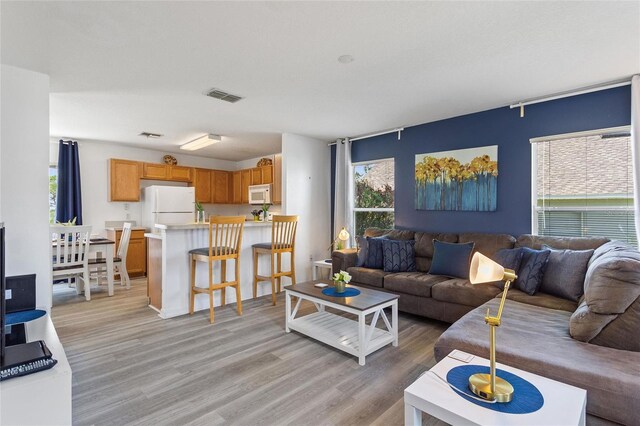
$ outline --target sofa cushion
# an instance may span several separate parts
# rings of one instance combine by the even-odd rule
[[[600,252],[596,260],[590,263],[585,279],[585,291],[584,300],[570,319],[570,330],[571,336],[578,340],[604,346],[632,351],[640,351],[640,339],[638,335],[640,320],[640,252],[627,245],[625,250],[622,246],[617,245],[609,252],[604,253]]]
[[[516,248],[514,249],[500,249],[494,254],[493,259],[498,263],[505,268],[510,269],[516,272],[519,270],[521,265],[523,256],[524,254],[522,248]]]
[[[431,290],[432,286],[440,282],[449,280],[450,278],[438,275],[434,275],[418,272],[401,272],[388,275],[384,277],[384,288],[392,292],[402,293],[425,297],[431,297]]]
[[[383,279],[388,273],[380,269],[375,269],[360,267],[352,267],[347,269],[347,271],[352,277],[351,284],[357,285],[358,283],[362,283],[370,286],[382,288],[383,286]]]
[[[613,349],[589,344],[570,338],[567,327],[571,313],[517,302],[509,301],[503,312],[501,325],[497,331],[497,358],[499,362],[587,390],[587,413],[624,424],[640,424],[640,394],[640,353]],[[498,311],[499,300],[495,299],[469,313],[449,327],[436,342],[434,349],[436,360],[440,360],[455,348],[484,358],[488,358],[489,346],[488,327],[483,320],[488,307],[493,314]]]
[[[383,240],[383,244],[384,272],[411,272],[416,271],[415,254],[414,248],[415,242],[414,240],[407,240],[403,241],[399,240]]]
[[[382,229],[373,227],[365,229],[364,235],[367,237],[378,237],[385,236],[390,239],[397,240],[410,240],[414,239],[415,231],[410,230]]]
[[[431,290],[431,297],[437,300],[469,306],[478,306],[497,296],[502,291],[498,287],[492,284],[485,284],[473,285],[466,279],[455,278],[442,282],[434,284]]]
[[[573,313],[578,308],[578,303],[573,301],[540,292],[538,292],[532,296],[520,290],[514,288],[510,288],[507,294],[507,299],[536,306],[544,307],[544,308],[561,310]],[[495,297],[501,297],[501,293],[499,295]]]
[[[479,252],[488,257],[492,258],[497,251],[501,249],[507,249],[514,248],[516,238],[508,234],[473,233],[463,233],[459,234],[458,243],[465,243],[472,242],[475,244],[474,248],[474,252]]]
[[[367,268],[382,269],[384,265],[383,248],[382,241],[388,237],[383,236],[381,237],[367,237],[367,256],[362,266]]]
[[[358,236],[356,239],[358,246],[356,266],[363,267],[366,263],[368,256],[368,250],[369,246],[367,238],[363,236]]]
[[[519,235],[514,246],[516,247],[526,247],[538,250],[544,245],[557,249],[563,249],[582,250],[595,249],[609,241],[609,238],[599,237],[566,237],[544,236],[540,236],[528,234]]]
[[[524,247],[521,249],[523,253],[522,261],[519,269],[517,273],[518,276],[514,283],[514,287],[525,292],[530,295],[534,295],[538,290],[540,288],[550,252],[550,250],[535,250]]]
[[[548,245],[543,245],[543,249],[550,249],[551,251],[543,277],[541,286],[539,291],[577,302],[584,293],[584,281],[589,260],[594,253],[594,249],[584,250],[568,250],[570,249],[559,250],[551,249]]]
[[[454,243],[458,242],[458,235],[451,233],[439,233],[419,232],[415,232],[415,239],[416,243],[415,246],[416,256],[421,257],[427,257],[432,258],[434,254],[434,240],[449,243]]]
[[[434,239],[434,254],[429,272],[431,275],[443,275],[452,277],[465,278],[469,278],[469,268],[471,256],[474,245],[472,242],[463,244],[442,242]]]

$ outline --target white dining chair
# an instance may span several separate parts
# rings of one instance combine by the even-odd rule
[[[118,249],[116,255],[113,260],[114,271],[106,271],[106,258],[102,257],[93,258],[89,260],[89,264],[90,272],[96,272],[99,284],[100,282],[100,277],[108,273],[119,274],[120,276],[121,285],[127,287],[125,288],[130,289],[130,280],[127,269],[126,260],[131,233],[131,223],[124,223]]]
[[[81,290],[78,280],[79,277],[82,280],[85,297],[88,302],[91,298],[89,277],[88,258],[91,230],[91,226],[76,226],[50,225],[50,236],[52,243],[52,250],[51,265],[53,280],[72,277],[76,279],[76,290],[79,295]]]

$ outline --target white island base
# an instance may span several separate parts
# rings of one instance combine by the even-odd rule
[[[165,319],[189,313],[190,273],[189,250],[208,246],[208,224],[189,224],[187,225],[155,225],[155,232],[144,234],[148,239],[148,286],[150,306],[159,312],[159,316]],[[253,260],[252,245],[271,241],[271,222],[257,222],[247,221],[244,227],[240,260],[240,280],[241,298],[244,300],[253,298]],[[208,274],[206,262],[197,262],[196,271],[196,286],[208,287]],[[207,294],[196,295],[195,310],[209,309],[209,299]],[[269,256],[261,256],[259,262],[260,273],[267,276],[270,269]],[[257,296],[271,295],[271,286],[269,282],[259,282]],[[236,291],[230,287],[226,292],[226,304],[236,303]],[[235,269],[233,261],[229,261],[227,268],[227,280],[232,280]],[[220,262],[214,262],[214,282],[220,282]],[[217,290],[214,294],[214,306],[221,306],[221,292]],[[283,267],[287,268],[290,259],[283,258]],[[288,279],[283,278],[283,286],[289,284]]]

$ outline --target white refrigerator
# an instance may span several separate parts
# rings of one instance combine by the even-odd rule
[[[183,187],[161,186],[154,185],[145,188],[143,207],[143,226],[153,230],[155,224],[182,224],[193,223],[195,219],[195,187]]]

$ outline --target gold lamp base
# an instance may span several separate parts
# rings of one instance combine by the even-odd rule
[[[499,377],[495,376],[495,392],[491,391],[491,374],[482,374],[478,373],[469,377],[469,387],[472,392],[482,398],[488,400],[503,403],[512,401],[514,389],[510,383]]]

